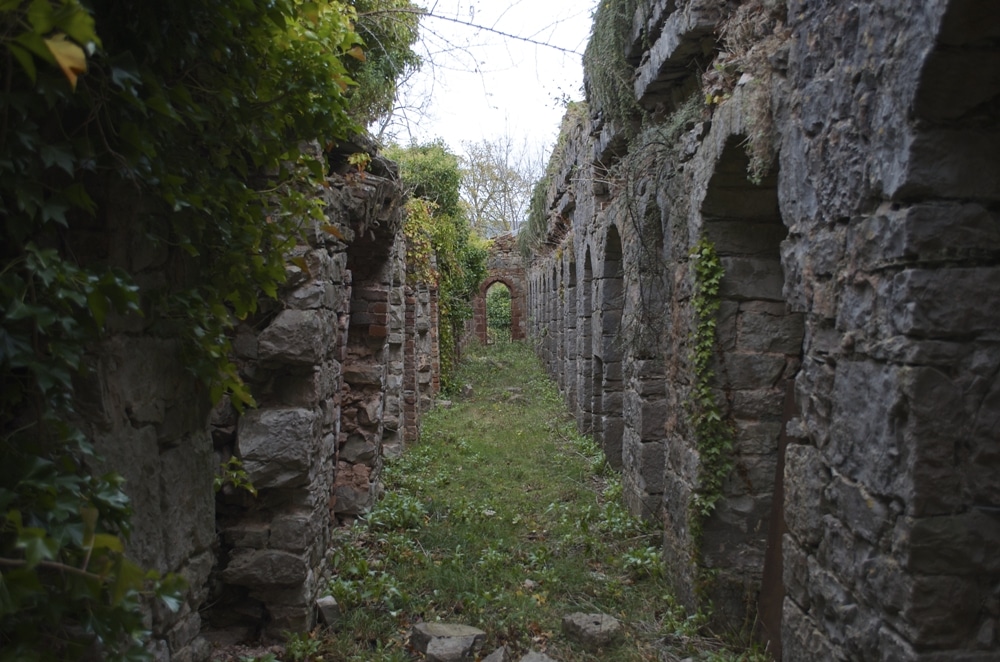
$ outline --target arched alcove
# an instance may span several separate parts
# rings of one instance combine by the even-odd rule
[[[582,281],[578,294],[577,327],[579,331],[577,349],[577,389],[579,402],[577,409],[577,428],[583,434],[589,434],[593,428],[594,396],[593,381],[593,331],[592,322],[593,300],[593,272],[590,246],[586,245],[582,273]]]
[[[598,283],[599,318],[594,330],[595,357],[594,374],[596,392],[595,399],[600,398],[600,414],[601,422],[598,440],[611,466],[617,469],[622,468],[622,445],[624,426],[622,415],[623,386],[622,381],[622,348],[621,327],[624,304],[624,275],[621,237],[616,226],[612,223],[607,230],[601,276]]]
[[[564,290],[564,314],[563,325],[565,330],[564,335],[564,360],[562,368],[566,400],[572,411],[576,411],[578,405],[577,394],[577,362],[578,352],[577,319],[578,315],[576,263],[570,258],[567,262]]]
[[[775,567],[781,568],[780,548],[781,516],[780,507],[772,513],[772,506],[782,500],[782,433],[791,409],[785,405],[802,356],[803,322],[801,315],[790,312],[783,298],[784,277],[780,255],[780,243],[788,233],[779,211],[776,171],[754,184],[747,177],[749,161],[743,136],[730,136],[716,164],[701,209],[704,236],[714,247],[725,270],[720,285],[713,378],[722,414],[732,430],[731,470],[724,480],[713,514],[703,523],[700,556],[704,569],[717,574],[708,594],[721,621],[737,624],[747,617],[747,606],[755,603],[762,590],[769,529],[773,528],[771,559]],[[769,575],[772,584],[763,588],[767,637],[778,640],[782,590],[780,573]]]

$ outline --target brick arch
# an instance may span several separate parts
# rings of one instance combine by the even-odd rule
[[[487,338],[486,294],[490,287],[498,283],[505,285],[511,293],[511,340],[521,340],[525,338],[524,318],[525,298],[523,278],[520,282],[509,274],[499,273],[491,273],[482,281],[478,293],[473,301],[475,333],[480,342],[486,344]]]

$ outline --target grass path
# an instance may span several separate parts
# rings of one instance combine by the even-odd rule
[[[386,468],[386,495],[368,519],[345,531],[339,543],[330,590],[344,609],[344,623],[337,633],[321,632],[289,639],[285,660],[370,660],[400,661],[420,658],[405,646],[409,628],[414,622],[437,620],[470,624],[489,633],[483,655],[506,643],[518,657],[529,650],[539,650],[560,661],[733,660],[765,659],[731,651],[702,633],[704,618],[687,615],[673,600],[663,576],[656,531],[629,516],[621,505],[621,487],[616,475],[607,469],[596,446],[578,436],[557,391],[525,344],[505,344],[471,352],[457,379],[472,386],[471,394],[437,406],[424,420],[421,441]],[[623,621],[625,636],[615,649],[591,655],[564,638],[560,632],[561,616],[576,611],[609,613]]]

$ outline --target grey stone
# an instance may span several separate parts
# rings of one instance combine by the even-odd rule
[[[332,629],[337,629],[341,626],[342,612],[341,607],[333,596],[323,596],[316,601],[316,606],[323,624]]]
[[[482,662],[512,662],[512,659],[508,649],[506,646],[501,646],[482,660]]]
[[[530,651],[520,658],[519,662],[555,662],[557,661],[541,652]]]
[[[318,428],[318,416],[314,411],[298,408],[285,409],[260,409],[249,411],[240,419],[238,431],[238,445],[244,468],[257,489],[303,485],[307,481],[312,464],[313,455],[321,439]]]
[[[247,550],[235,552],[221,575],[226,582],[237,585],[255,587],[293,587],[301,584],[308,575],[308,567],[305,559],[300,556],[276,550]]]
[[[621,626],[618,620],[609,615],[600,613],[594,614],[587,614],[578,612],[562,617],[562,631],[569,638],[579,643],[591,652],[614,644],[621,633]]]
[[[432,662],[464,662],[473,660],[476,653],[485,641],[486,632],[467,625],[433,622],[429,623],[418,623],[411,628],[410,643],[414,649],[426,655],[426,659]]]
[[[319,363],[323,356],[327,331],[322,318],[318,311],[288,309],[282,311],[260,335],[258,341],[258,353],[261,360],[278,363],[313,365]]]
[[[358,435],[351,435],[340,450],[339,459],[352,464],[368,464],[374,460],[377,454],[378,449],[375,444]]]

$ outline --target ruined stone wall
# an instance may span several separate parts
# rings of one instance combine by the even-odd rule
[[[125,328],[96,351],[97,381],[85,409],[105,464],[123,474],[135,511],[129,553],[143,566],[182,574],[190,584],[184,606],[177,615],[156,607],[152,613],[157,660],[206,660],[212,645],[307,630],[317,622],[316,600],[325,594],[334,527],[368,512],[379,494],[383,457],[397,453],[419,433],[419,416],[430,407],[438,386],[436,291],[423,284],[407,288],[401,190],[393,165],[376,157],[367,173],[333,174],[321,194],[328,210],[326,224],[307,229],[307,240],[289,255],[287,279],[276,300],[262,300],[259,313],[239,325],[233,339],[235,359],[259,406],[239,412],[225,398],[212,410],[208,395],[186,372],[177,340],[144,336],[141,328]],[[168,251],[150,249],[124,207],[119,235],[122,256],[143,286],[155,286],[176,271]],[[236,458],[257,494],[226,482],[216,495],[212,483],[231,456]],[[348,145],[355,152],[365,145]]]
[[[550,189],[548,246],[533,257],[528,273],[528,327],[544,362],[576,409],[579,428],[593,435],[620,471],[631,510],[662,522],[667,566],[685,602],[715,605],[717,621],[736,628],[760,618],[769,647],[787,660],[988,660],[997,656],[1000,576],[995,549],[1000,536],[1000,456],[997,452],[1000,217],[1000,8],[985,0],[937,0],[904,7],[897,3],[788,2],[786,41],[770,53],[768,76],[745,76],[711,107],[683,102],[692,93],[705,97],[697,76],[718,46],[718,28],[739,2],[645,2],[634,20],[635,97],[649,115],[635,132],[611,125],[597,106],[566,133],[569,141]],[[711,380],[715,401],[732,431],[731,466],[708,518],[696,513],[709,461],[693,424],[695,374],[690,343],[698,322],[690,301],[696,294],[691,253],[702,239],[712,243],[723,266]],[[762,97],[773,118],[778,157],[771,171],[751,181],[746,141],[760,130]]]

